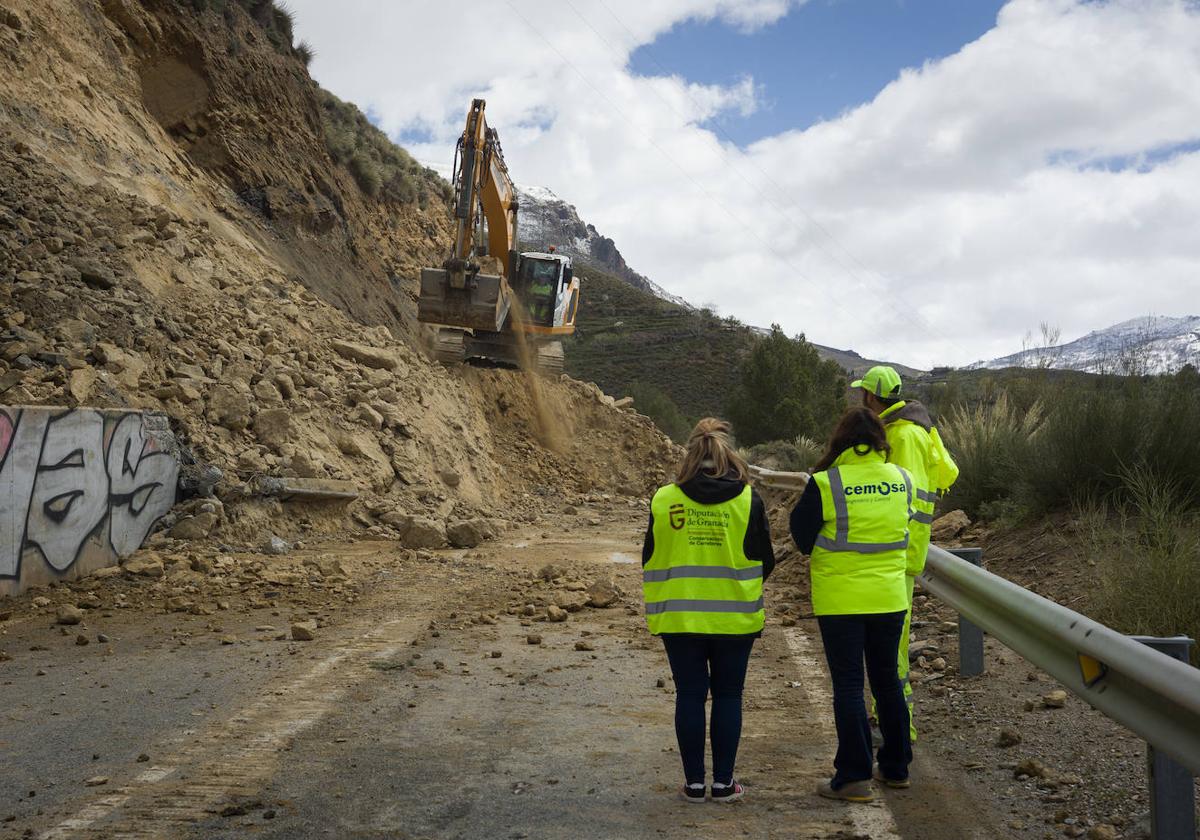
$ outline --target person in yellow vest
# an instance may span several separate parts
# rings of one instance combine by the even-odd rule
[[[642,556],[645,611],[649,631],[663,640],[676,688],[675,727],[685,780],[680,796],[689,803],[705,802],[705,704],[711,691],[712,801],[739,801],[745,793],[733,774],[742,726],[742,694],[751,648],[764,627],[763,582],[776,565],[763,501],[749,484],[749,469],[734,449],[728,422],[706,417],[693,429],[674,482],[659,489],[653,497]]]
[[[817,786],[819,796],[856,802],[869,802],[874,798],[873,777],[892,787],[908,787],[911,756],[908,713],[895,665],[908,602],[905,567],[914,492],[913,478],[905,469],[888,462],[889,446],[881,421],[865,407],[850,408],[837,425],[826,453],[814,467],[810,480],[790,516],[790,529],[799,551],[810,556],[811,595],[833,684],[833,707],[838,743],[832,779]],[[882,744],[876,756],[878,768],[873,770],[871,730],[864,700],[864,657],[867,677],[877,701]]]
[[[910,714],[910,739],[916,743],[913,691],[909,679],[909,644],[912,598],[915,577],[924,571],[937,496],[949,489],[958,476],[958,468],[943,444],[927,409],[918,401],[901,399],[902,380],[898,373],[890,366],[877,366],[870,369],[862,378],[851,383],[851,387],[861,389],[863,404],[883,421],[891,452],[889,460],[907,470],[913,477],[915,485],[914,515],[910,527],[910,539],[906,563],[908,606],[898,654],[898,670]]]

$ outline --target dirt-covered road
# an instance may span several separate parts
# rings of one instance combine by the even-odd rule
[[[4,754],[0,838],[244,838],[593,838],[688,837],[888,838],[953,840],[1005,837],[1001,819],[961,775],[918,760],[913,790],[889,793],[869,807],[818,800],[811,790],[829,768],[833,745],[827,681],[813,624],[769,625],[751,664],[739,774],[749,791],[745,803],[686,805],[673,798],[680,774],[672,727],[673,693],[662,647],[646,634],[639,609],[641,511],[609,512],[598,526],[572,516],[570,526],[533,526],[473,552],[449,551],[362,567],[361,596],[352,604],[326,608],[314,641],[280,639],[292,616],[284,603],[224,612],[217,618],[140,610],[112,611],[103,626],[110,643],[78,646],[37,612],[9,621],[3,641],[12,659],[0,665],[5,700],[0,735]],[[625,596],[607,608],[583,607],[587,585],[611,576]],[[389,543],[360,542],[337,549],[349,568],[393,550]],[[567,620],[545,620],[546,605],[562,603]]]

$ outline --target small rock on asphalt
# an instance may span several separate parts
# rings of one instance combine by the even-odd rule
[[[76,625],[80,623],[84,616],[83,610],[73,605],[61,605],[56,612],[56,622],[61,625]]]
[[[290,628],[291,638],[296,641],[312,641],[315,637],[315,625],[310,622],[293,623]]]

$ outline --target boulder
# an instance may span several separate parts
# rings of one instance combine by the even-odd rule
[[[132,555],[123,565],[124,571],[133,575],[149,577],[161,577],[164,573],[164,567],[161,559],[153,554]]]
[[[619,601],[621,596],[620,590],[616,586],[613,580],[601,578],[595,581],[586,589],[587,599],[587,605],[598,608],[605,608],[611,606]]]
[[[932,526],[932,541],[936,543],[941,541],[952,540],[956,538],[971,525],[971,521],[962,510],[955,510],[943,515],[935,520]]]
[[[276,535],[271,535],[263,540],[260,549],[262,553],[272,555],[286,555],[291,549],[291,545],[286,541]]]
[[[332,349],[343,357],[371,368],[387,370],[394,370],[399,364],[399,360],[391,351],[335,339],[330,342]]]
[[[576,612],[584,608],[589,603],[589,595],[585,592],[559,591],[553,596],[554,605],[568,612]]]
[[[298,622],[291,625],[290,630],[291,638],[296,641],[311,641],[315,639],[316,622]]]
[[[495,537],[495,532],[488,520],[480,518],[455,522],[449,525],[446,531],[448,539],[451,545],[457,548],[473,548],[485,541]]]
[[[84,614],[83,610],[76,606],[72,605],[61,605],[56,611],[56,623],[63,625],[77,625],[83,620]]]
[[[283,408],[274,408],[260,411],[254,416],[253,427],[255,435],[261,443],[277,451],[292,438],[294,429],[292,423],[290,410]]]
[[[193,516],[182,519],[173,526],[168,534],[171,538],[185,540],[201,540],[208,537],[219,520],[218,515],[214,512],[202,512]]]
[[[447,534],[443,524],[427,517],[414,517],[403,535],[401,542],[406,548],[421,549],[434,549],[444,547],[447,543]]]
[[[249,399],[242,393],[229,386],[223,385],[213,388],[208,398],[207,413],[209,421],[233,431],[239,431],[245,429],[250,422],[251,406]]]

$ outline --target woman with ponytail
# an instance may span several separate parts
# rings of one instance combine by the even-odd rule
[[[653,498],[642,558],[647,625],[652,634],[662,637],[676,687],[675,727],[686,781],[680,795],[686,802],[703,803],[707,797],[705,766],[705,704],[711,691],[712,800],[729,803],[743,798],[743,790],[733,774],[742,725],[742,693],[751,649],[764,624],[762,583],[776,565],[763,501],[749,485],[749,468],[735,450],[728,421],[705,417],[692,431],[675,482],[659,489]]]

